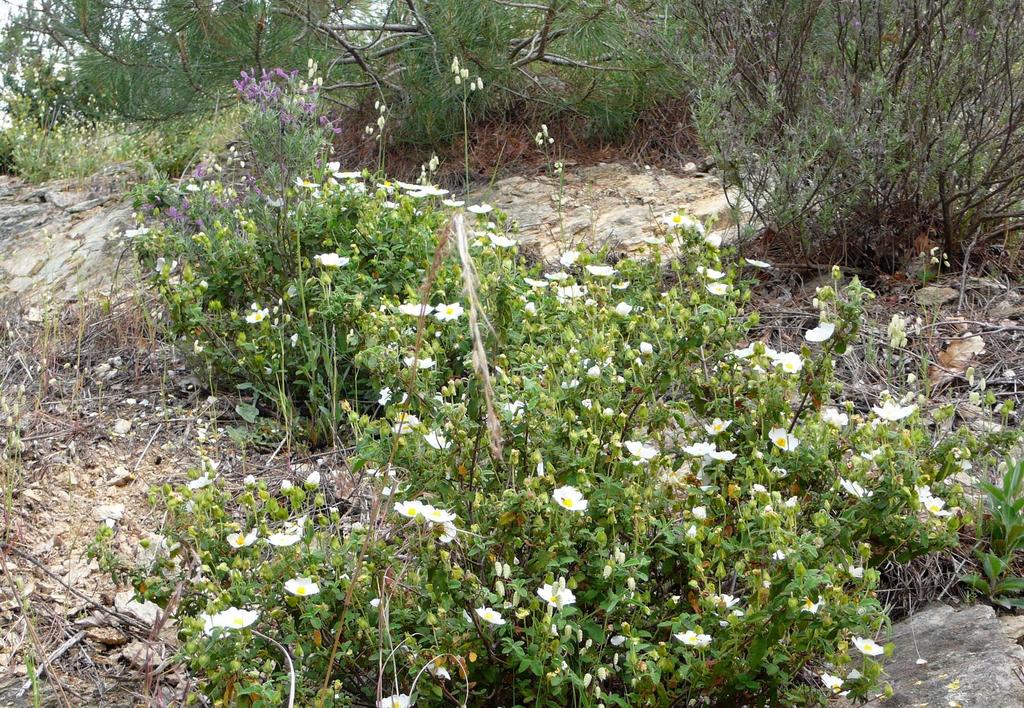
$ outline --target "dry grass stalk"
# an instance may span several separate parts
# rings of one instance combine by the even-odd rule
[[[468,316],[473,352],[472,359],[475,371],[480,379],[485,399],[490,451],[494,458],[502,460],[502,438],[500,425],[494,405],[494,393],[489,371],[489,366],[481,328],[481,321],[493,331],[480,303],[478,293],[478,281],[469,250],[467,233],[464,218],[460,213],[453,217],[450,227],[455,236],[456,246],[461,265],[464,293],[469,304]]]

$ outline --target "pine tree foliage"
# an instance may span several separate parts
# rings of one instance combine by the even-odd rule
[[[461,125],[463,87],[455,84],[449,67],[456,56],[487,88],[471,95],[470,112],[474,119],[517,117],[524,111],[540,120],[565,110],[580,116],[594,132],[605,135],[624,133],[642,111],[683,90],[678,75],[649,53],[649,35],[679,36],[664,2],[623,0],[52,0],[32,28],[72,51],[81,84],[115,114],[133,120],[159,119],[215,109],[231,99],[231,82],[242,70],[258,73],[275,67],[304,69],[310,59],[317,62],[327,96],[338,105],[354,108],[382,101],[388,106],[392,128],[404,142],[431,144],[452,138]]]

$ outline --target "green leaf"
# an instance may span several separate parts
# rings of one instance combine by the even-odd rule
[[[239,403],[235,408],[236,413],[244,420],[248,423],[252,424],[259,418],[259,410],[254,405],[246,403]]]

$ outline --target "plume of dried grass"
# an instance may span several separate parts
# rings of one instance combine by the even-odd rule
[[[472,360],[475,372],[479,378],[485,399],[489,445],[492,456],[497,459],[502,459],[502,438],[500,424],[495,408],[493,386],[489,370],[489,365],[481,327],[481,323],[494,332],[481,305],[478,294],[479,286],[477,276],[469,250],[467,230],[463,215],[457,214],[452,219],[450,228],[455,237],[456,248],[461,266],[464,293],[468,304],[468,317],[472,346]]]

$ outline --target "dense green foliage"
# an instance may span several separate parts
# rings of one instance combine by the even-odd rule
[[[210,110],[231,96],[224,90],[242,69],[259,74],[276,66],[299,67],[314,59],[322,69],[325,89],[337,104],[362,107],[381,99],[389,108],[395,139],[402,143],[433,147],[454,140],[462,117],[448,71],[453,56],[462,56],[473,74],[481,76],[490,90],[475,95],[471,109],[475,119],[532,115],[539,120],[567,109],[584,118],[588,130],[601,135],[624,134],[640,112],[683,90],[677,75],[652,58],[634,28],[641,25],[657,28],[664,19],[659,3],[574,0],[542,4],[469,0],[299,3],[288,0],[218,3],[87,0],[57,0],[35,15],[34,21],[63,44],[80,48],[74,61],[77,79],[86,93],[102,96],[105,108],[122,118],[147,120]]]
[[[857,335],[867,290],[837,272],[817,293],[821,320],[799,352],[777,352],[749,336],[759,317],[749,310],[754,262],[739,262],[692,217],[672,213],[651,236],[648,256],[611,263],[600,251],[565,252],[557,271],[525,263],[504,217],[484,204],[463,208],[435,188],[339,171],[325,160],[330,127],[317,120],[317,92],[292,76],[243,85],[250,104],[246,138],[224,171],[209,166],[178,188],[157,184],[148,192],[148,232],[139,233],[138,249],[183,344],[251,399],[238,411],[251,419],[276,410],[291,427],[336,434],[355,444],[347,469],[313,468],[279,485],[252,477],[239,486],[217,478],[217,463],[205,458],[183,486],[166,485],[153,497],[169,511],[154,565],[130,569],[144,595],[164,604],[174,595],[184,654],[201,677],[203,694],[238,705],[281,705],[294,689],[298,705],[389,705],[499,702],[504,705],[670,705],[689,698],[720,704],[816,703],[832,692],[862,697],[878,687],[885,616],[874,592],[879,561],[914,557],[956,541],[958,488],[949,481],[972,459],[986,465],[992,452],[965,429],[935,439],[912,391],[868,410],[842,398],[833,367]],[[355,485],[365,496],[338,496]]]

